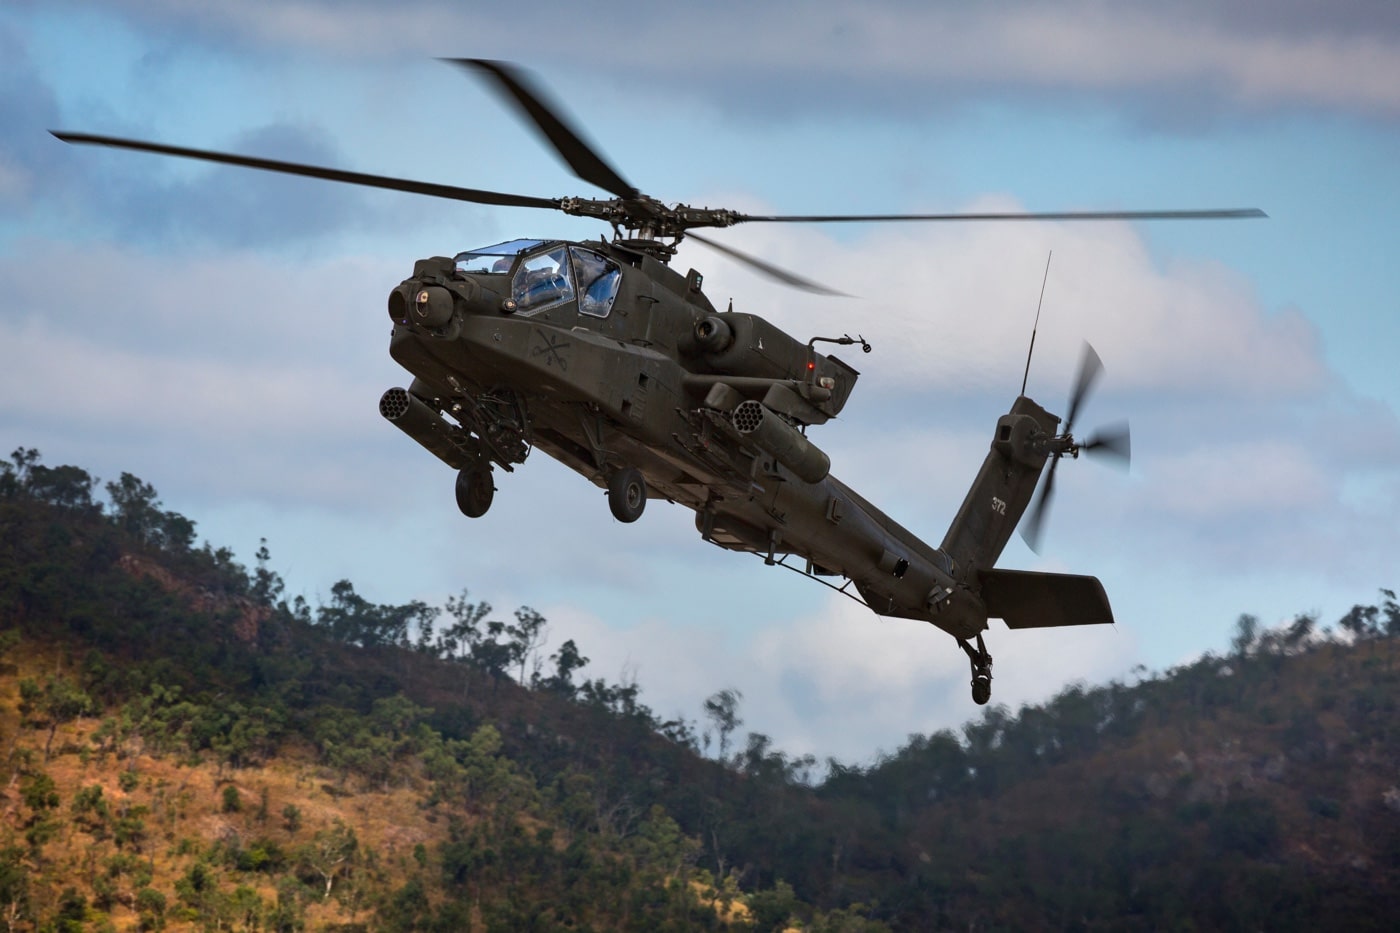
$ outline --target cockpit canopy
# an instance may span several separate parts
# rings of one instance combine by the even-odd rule
[[[459,272],[478,274],[506,274],[514,270],[510,283],[510,296],[516,303],[517,313],[532,314],[577,298],[579,313],[605,319],[611,312],[621,281],[621,268],[616,262],[595,251],[554,241],[531,239],[515,239],[498,244],[460,253],[454,259]]]
[[[458,272],[480,274],[503,274],[509,271],[516,257],[521,253],[530,251],[549,242],[537,239],[514,239],[497,244],[459,253],[454,259]]]

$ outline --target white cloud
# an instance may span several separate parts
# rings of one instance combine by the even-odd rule
[[[879,83],[942,88],[933,102],[951,100],[961,93],[1051,90],[1170,99],[1174,110],[1198,112],[1228,104],[1251,109],[1280,106],[1333,107],[1392,117],[1400,112],[1400,41],[1392,16],[1381,10],[1342,13],[1327,3],[1291,5],[1284,17],[1272,6],[1162,5],[1085,0],[1051,6],[1026,2],[977,7],[948,3],[903,3],[886,0],[851,8],[782,2],[715,9],[620,3],[610,17],[575,16],[573,6],[539,3],[531,8],[536,23],[567,21],[571,41],[549,50],[557,61],[599,67],[593,50],[616,41],[616,21],[629,23],[628,73],[647,72],[662,80],[682,73],[691,87],[710,81],[720,91],[739,78],[751,92],[732,106],[757,105],[806,77],[813,81]],[[330,4],[308,0],[196,7],[167,0],[134,0],[123,5],[135,16],[169,28],[174,21],[211,43],[245,42],[259,47],[286,45],[357,58],[476,54],[529,60],[532,50],[519,42],[529,24],[436,0],[393,4]]]
[[[1144,492],[1156,509],[1200,519],[1237,521],[1262,512],[1276,512],[1281,509],[1311,509],[1334,502],[1336,482],[1306,448],[1281,438],[1212,446],[1168,457],[1158,464]]]
[[[745,636],[720,628],[679,627],[659,619],[621,630],[568,604],[540,608],[551,623],[550,651],[571,637],[592,663],[583,674],[616,682],[624,670],[636,670],[644,701],[665,719],[677,713],[709,730],[700,707],[705,698],[721,688],[735,687],[744,695],[739,710],[744,722],[736,739],[751,731],[767,734],[789,755],[833,756],[846,763],[867,762],[878,748],[892,753],[910,734],[957,728],[980,712],[970,699],[968,662],[953,639],[930,625],[882,618],[835,594],[825,600],[816,615],[766,623]],[[994,701],[1013,707],[1048,699],[1073,680],[1096,682],[1124,674],[1135,660],[1137,645],[1130,632],[1105,626],[1076,629],[1010,632],[998,624],[986,635],[995,660]]]
[[[1095,345],[1109,372],[1103,384],[1117,390],[1164,390],[1275,397],[1316,393],[1325,377],[1316,330],[1297,310],[1273,311],[1262,306],[1244,277],[1214,262],[1177,260],[1164,268],[1150,255],[1138,231],[1126,223],[984,224],[913,226],[873,233],[854,244],[838,242],[823,230],[750,226],[723,233],[726,243],[789,268],[824,270],[831,286],[860,294],[858,300],[813,298],[758,279],[725,258],[712,261],[709,282],[713,294],[746,294],[735,310],[759,310],[795,332],[830,334],[861,331],[877,349],[868,357],[844,348],[830,350],[869,372],[858,391],[868,392],[876,380],[918,390],[1015,392],[1019,386],[1046,257],[1053,251],[1030,386],[1051,386],[1046,397],[1067,396],[1084,338]],[[965,206],[968,211],[1017,211],[1022,206],[1003,199],[985,199]]]

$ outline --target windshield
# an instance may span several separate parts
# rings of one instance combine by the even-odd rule
[[[494,273],[503,274],[509,271],[516,256],[522,252],[534,249],[547,241],[537,239],[516,239],[460,253],[455,258],[457,271],[468,273]]]
[[[555,249],[530,256],[522,262],[512,282],[512,295],[521,313],[539,311],[571,299],[574,294],[567,249],[561,245]]]
[[[588,315],[605,318],[610,314],[621,280],[620,266],[595,252],[574,247],[570,249],[574,261],[580,298],[580,311]]]

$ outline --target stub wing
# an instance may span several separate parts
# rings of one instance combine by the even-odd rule
[[[1009,628],[1016,629],[1114,623],[1112,611],[1102,584],[1096,577],[1040,572],[992,569],[978,572],[981,594],[989,617],[1002,619]]]

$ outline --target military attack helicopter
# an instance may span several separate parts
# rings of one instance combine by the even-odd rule
[[[684,237],[703,243],[786,285],[825,295],[838,292],[694,232],[744,223],[791,223],[1234,218],[1265,216],[1257,209],[965,214],[763,215],[664,203],[635,188],[595,150],[521,68],[498,61],[451,59],[481,77],[532,124],[578,178],[612,195],[605,199],[522,196],[97,135],[53,132],[65,142],[123,148],[477,203],[552,210],[607,222],[613,236],[592,241],[520,239],[416,262],[412,275],[389,291],[390,355],[414,377],[407,388],[390,388],[379,401],[381,415],[456,472],[456,504],[468,518],[486,514],[496,490],[495,468],[509,473],[538,448],[605,490],[611,513],[619,522],[636,522],[650,499],[664,499],[692,509],[703,540],[797,570],[884,615],[926,621],[951,634],[970,660],[972,697],[980,705],[990,699],[992,660],[982,634],[995,617],[1014,629],[1113,622],[1105,591],[1096,577],[1000,569],[995,564],[1028,507],[1026,535],[1034,547],[1061,458],[1099,452],[1127,461],[1130,443],[1126,426],[1078,440],[1072,425],[1103,365],[1088,346],[1063,422],[1022,392],[997,422],[987,457],[939,547],[923,542],[830,473],[830,460],[806,433],[842,413],[860,374],[850,364],[816,348],[818,343],[872,348],[862,337],[796,339],[758,315],[717,309],[705,295],[699,271],[680,273],[668,265]]]

